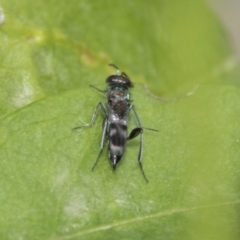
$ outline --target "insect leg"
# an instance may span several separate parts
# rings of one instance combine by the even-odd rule
[[[90,86],[100,92],[105,93],[108,91],[106,90],[102,90],[92,85],[90,85]]]
[[[134,105],[130,105],[132,106],[129,108],[133,110],[136,121],[139,127],[141,127],[141,124],[138,116],[135,109]]]
[[[71,130],[75,130],[81,128],[92,126],[94,124],[98,111],[99,107],[101,106],[103,112],[106,118],[107,114],[107,111],[103,103],[101,102],[99,102],[94,111],[93,116],[92,114],[92,118],[90,122],[90,123],[87,124],[82,126],[75,127]]]
[[[147,183],[148,181],[148,180],[144,172],[142,165],[141,158],[142,160],[143,143],[143,127],[142,129],[141,124],[138,116],[135,109],[134,105],[132,105],[131,108],[133,110],[137,124],[138,124],[138,127],[132,130],[128,138],[128,140],[130,140],[136,137],[140,134],[140,143],[139,147],[138,162],[142,173],[144,178],[146,181]]]
[[[154,131],[158,132],[159,130],[146,127],[142,127],[142,128],[147,130]]]
[[[147,183],[148,181],[148,180],[144,172],[142,165],[141,158],[142,160],[142,156],[143,140],[143,129],[140,127],[136,127],[138,128],[134,128],[131,132],[128,138],[126,139],[129,140],[130,140],[136,137],[140,134],[140,144],[139,148],[138,161],[140,168],[144,178],[146,181]]]
[[[95,167],[96,166],[101,155],[104,147],[105,140],[107,128],[108,123],[107,118],[106,116],[104,122],[103,127],[101,140],[101,144],[99,153],[94,165],[92,168],[93,171]]]
[[[138,116],[135,109],[134,104],[133,106],[132,104],[130,109],[132,109],[134,113],[136,121],[139,127],[140,125],[141,127],[141,128],[152,131],[158,131],[158,130],[150,128],[144,127],[142,127]]]

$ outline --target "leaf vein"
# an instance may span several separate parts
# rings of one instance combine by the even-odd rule
[[[167,216],[179,213],[193,211],[202,209],[215,208],[230,205],[240,204],[240,200],[232,202],[227,202],[210,205],[198,207],[186,208],[181,208],[169,210],[148,215],[138,217],[126,220],[120,221],[116,223],[114,223],[108,224],[82,231],[78,232],[78,233],[65,236],[64,237],[54,238],[55,239],[61,240],[70,239],[84,235],[85,235],[100,231],[104,231],[112,228],[127,224],[154,218]]]

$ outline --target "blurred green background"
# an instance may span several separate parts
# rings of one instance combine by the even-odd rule
[[[240,69],[228,36],[217,17],[205,2],[188,0],[178,1],[154,0],[150,3],[142,0],[124,1],[100,0],[96,1],[78,0],[67,1],[47,0],[2,0],[0,15],[0,213],[0,239],[139,239],[200,240],[204,239],[219,240],[239,239],[239,189],[240,129],[239,125],[240,111]],[[143,166],[149,181],[148,185],[144,180],[137,162],[139,138],[129,142],[125,156],[117,170],[113,172],[107,158],[106,148],[95,170],[91,171],[99,150],[101,132],[102,114],[99,115],[93,128],[70,131],[74,127],[88,123],[98,101],[105,102],[105,96],[90,88],[89,83],[104,90],[106,77],[116,70],[109,68],[108,63],[114,63],[127,73],[135,84],[130,96],[144,126],[155,128],[160,132],[145,131]],[[135,127],[134,117],[130,116],[129,128]]]
[[[211,7],[218,15],[222,22],[226,28],[231,39],[234,50],[239,60],[240,54],[240,33],[239,29],[240,15],[239,16],[240,8],[240,2],[237,0],[207,0],[207,2]]]

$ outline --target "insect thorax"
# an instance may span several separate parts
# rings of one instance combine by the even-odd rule
[[[111,112],[114,114],[118,115],[119,118],[122,118],[126,114],[128,110],[130,105],[129,100],[129,96],[128,92],[124,89],[120,88],[113,88],[115,89],[110,89],[107,96],[109,108],[110,112]]]

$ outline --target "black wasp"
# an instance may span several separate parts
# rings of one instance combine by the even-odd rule
[[[101,90],[91,85],[90,86],[101,92],[106,93],[107,101],[107,107],[101,102],[99,102],[95,109],[90,123],[83,126],[73,128],[73,130],[81,128],[88,127],[93,125],[95,121],[99,107],[101,108],[105,117],[103,121],[103,127],[101,141],[100,151],[98,155],[97,159],[92,169],[94,169],[102,153],[104,146],[105,140],[107,137],[108,141],[109,158],[113,168],[115,170],[121,159],[125,151],[126,147],[126,142],[140,135],[140,141],[138,158],[138,162],[142,173],[146,181],[148,181],[144,172],[141,161],[142,157],[143,141],[143,129],[158,131],[156,130],[142,127],[138,116],[135,109],[134,105],[130,103],[130,96],[128,92],[128,89],[133,87],[133,85],[126,73],[120,71],[117,66],[113,64],[108,64],[117,69],[116,75],[111,75],[106,79],[106,83],[109,87],[105,90]],[[128,121],[130,110],[133,110],[138,127],[134,128],[131,132],[129,136],[127,135]]]

